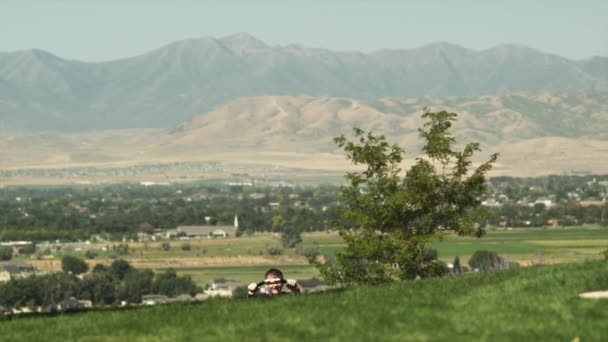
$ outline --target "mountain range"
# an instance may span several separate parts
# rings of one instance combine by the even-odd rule
[[[608,148],[608,93],[524,92],[507,95],[489,95],[471,98],[451,97],[383,98],[369,101],[342,97],[282,96],[263,96],[238,98],[212,111],[197,116],[173,128],[94,131],[74,134],[54,133],[0,134],[0,169],[57,168],[95,167],[102,168],[157,164],[210,162],[246,166],[264,165],[312,171],[341,173],[350,167],[342,152],[333,142],[333,138],[341,134],[350,136],[353,126],[387,136],[388,140],[406,149],[406,162],[411,162],[420,155],[421,143],[418,132],[423,123],[421,115],[425,110],[447,110],[459,114],[452,130],[458,146],[471,141],[479,141],[483,150],[474,161],[479,162],[495,151],[501,154],[492,175],[528,176],[581,172],[608,173],[608,165],[605,161]],[[255,174],[250,169],[244,168],[244,173]]]
[[[372,53],[342,52],[296,46],[270,46],[248,34],[237,34],[219,39],[211,38],[190,39],[176,42],[139,56],[100,63],[89,63],[61,58],[45,51],[34,50],[0,53],[0,132],[25,131],[77,132],[106,129],[184,127],[179,125],[196,117],[192,123],[203,122],[210,125],[202,114],[222,110],[222,106],[238,98],[262,96],[286,96],[342,98],[357,99],[390,109],[391,101],[422,96],[443,97],[457,96],[465,98],[506,95],[516,92],[587,92],[595,96],[608,90],[608,57],[595,57],[580,61],[575,61],[522,46],[504,45],[481,51],[476,51],[443,42],[409,50],[380,50]],[[538,125],[552,125],[552,130],[562,130],[567,136],[569,129],[548,116],[541,123],[540,116],[549,115],[553,109],[541,109],[530,114],[539,116],[530,120]],[[538,128],[526,127],[531,132]],[[384,101],[386,97],[397,99]],[[472,112],[483,112],[482,108]]]

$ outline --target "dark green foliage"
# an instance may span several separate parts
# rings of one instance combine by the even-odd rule
[[[68,298],[77,296],[79,291],[77,280],[74,275],[60,272],[43,275],[34,275],[29,277],[13,279],[6,283],[0,283],[0,305],[7,307],[33,306],[48,305]]]
[[[463,272],[463,268],[462,268],[459,256],[456,256],[453,262],[453,271],[455,274],[459,274]]]
[[[191,250],[191,246],[190,243],[186,242],[185,242],[180,245],[182,246],[180,246],[183,251],[189,251]]]
[[[235,299],[243,299],[248,298],[248,290],[246,286],[238,286],[240,287],[236,287],[232,292],[232,298]]]
[[[92,272],[95,273],[107,272],[110,269],[105,265],[101,264],[97,264],[93,267]]]
[[[80,298],[91,300],[95,306],[104,305],[108,305],[114,303],[117,299],[116,288],[119,283],[116,277],[111,275],[108,268],[100,268],[100,263],[94,267],[92,272],[86,275],[80,283]]]
[[[21,255],[22,254],[30,255],[36,252],[36,243],[34,242],[35,243],[28,244],[23,247],[21,251]]]
[[[426,277],[441,277],[449,274],[449,269],[445,263],[439,260],[432,260],[426,264],[419,276],[423,278]]]
[[[11,260],[13,255],[13,251],[12,247],[8,246],[0,246],[0,261],[4,261]]]
[[[126,260],[122,259],[118,259],[118,260],[113,261],[109,269],[109,273],[118,280],[122,280],[131,272],[135,270],[132,267]]]
[[[90,299],[96,306],[114,304],[120,301],[126,301],[132,303],[140,303],[143,294],[163,294],[172,296],[184,293],[193,294],[202,291],[189,276],[178,276],[174,270],[169,270],[156,276],[150,269],[136,270],[124,260],[115,260],[109,268],[100,264],[95,266],[91,272],[87,274],[80,280],[73,274],[60,272],[43,275],[35,275],[21,279],[12,279],[8,282],[0,284],[0,305],[8,308],[23,306],[46,306],[73,297],[80,299]]]
[[[302,241],[300,232],[296,229],[291,228],[293,229],[288,229],[284,231],[281,235],[281,242],[283,247],[286,248],[295,248],[296,245]]]
[[[472,256],[469,260],[469,266],[482,270],[488,270],[500,267],[505,262],[503,258],[499,257],[496,252],[491,251],[477,250]]]
[[[430,261],[437,260],[438,258],[438,253],[436,249],[425,249],[423,252],[423,260],[426,261]]]
[[[233,224],[235,214],[239,216],[240,226],[237,235],[245,231],[263,231],[271,227],[275,216],[283,217],[283,224],[278,232],[287,227],[293,227],[300,232],[325,229],[327,221],[335,217],[337,202],[335,187],[321,186],[313,188],[291,187],[247,187],[237,193],[226,187],[190,184],[167,187],[146,187],[129,184],[99,186],[35,188],[7,187],[0,189],[0,211],[2,215],[0,222],[0,240],[52,241],[57,240],[72,241],[89,239],[94,235],[114,241],[121,241],[125,238],[135,240],[137,232],[152,233],[156,227],[175,227],[179,225],[192,225],[203,224],[203,217],[211,217],[209,224]],[[260,208],[267,208],[270,202],[279,202],[281,207],[266,211]],[[30,215],[25,217],[22,212],[25,208]],[[266,193],[263,198],[256,197],[261,193]],[[193,200],[184,201],[185,196]]]
[[[164,272],[157,275],[152,287],[153,293],[166,295],[169,296],[174,296],[182,294],[187,294],[194,295],[201,290],[189,276],[178,277],[174,269],[169,269]]]
[[[97,256],[97,252],[93,250],[87,250],[84,254],[87,259],[95,259]]]
[[[279,247],[268,247],[266,250],[268,254],[275,256],[277,255],[281,255],[283,253],[283,249]]]
[[[211,224],[232,224],[235,213],[239,216],[240,228],[236,233],[263,231],[273,226],[275,215],[282,218],[275,227],[279,232],[293,228],[300,232],[324,230],[338,217],[339,199],[335,187],[329,186],[285,188],[245,187],[243,193],[233,193],[229,188],[203,185],[175,185],[168,187],[147,187],[131,185],[49,187],[16,187],[8,186],[0,189],[0,241],[52,241],[56,240],[71,241],[91,239],[94,234],[113,241],[121,241],[125,238],[134,239],[137,232],[151,232],[158,227],[175,227],[179,225],[202,224],[201,220],[206,216],[212,217]],[[490,214],[486,222],[490,225],[498,225],[504,216],[510,226],[546,226],[548,218],[576,224],[591,223],[607,224],[605,210],[608,204],[583,206],[578,205],[576,198],[601,200],[608,191],[608,175],[565,176],[560,175],[529,178],[495,177],[488,182],[488,194],[484,199],[498,200],[503,206],[489,208]],[[537,216],[532,206],[516,204],[518,200],[527,199],[531,202],[541,197],[552,198],[556,199]],[[279,202],[281,207],[271,210],[262,210],[271,202]],[[265,193],[263,198],[250,198],[254,194]],[[30,215],[26,217],[20,210],[25,208]],[[185,196],[191,197],[193,201],[183,201]],[[567,221],[565,217],[573,217],[577,220]],[[506,195],[509,200],[501,199],[499,195]],[[15,197],[21,197],[21,201],[16,201]]]
[[[165,251],[169,251],[171,248],[171,244],[168,242],[163,242],[161,245],[161,249]]]
[[[140,303],[142,299],[142,295],[153,293],[153,284],[154,274],[151,270],[148,269],[144,270],[134,270],[128,273],[121,284],[118,288],[118,299],[132,303]]]
[[[353,164],[366,166],[363,171],[347,173],[345,177],[351,185],[340,190],[344,205],[339,223],[340,233],[347,245],[344,251],[336,254],[336,261],[323,263],[314,258],[309,258],[319,269],[325,280],[330,283],[355,284],[378,284],[397,279],[411,279],[444,273],[444,266],[425,255],[425,247],[431,242],[441,237],[442,232],[453,231],[460,235],[482,236],[485,230],[478,224],[484,217],[485,212],[479,209],[479,198],[485,191],[486,174],[491,168],[497,157],[494,153],[489,160],[470,172],[472,154],[480,149],[478,143],[468,143],[461,152],[451,150],[454,139],[449,130],[457,114],[445,112],[432,113],[427,111],[422,117],[427,120],[420,134],[425,143],[423,149],[429,159],[418,158],[415,164],[403,174],[400,165],[404,151],[401,147],[389,144],[383,135],[378,136],[355,128],[355,142],[348,141],[343,135],[334,140],[346,153]]]
[[[304,256],[308,258],[312,258],[316,257],[320,255],[320,249],[318,244],[312,244],[314,245],[306,246],[298,245],[296,248],[296,253],[300,255]]]
[[[116,255],[120,256],[124,256],[129,254],[129,245],[125,243],[126,244],[121,244],[123,243],[117,245],[113,245],[113,250]]]
[[[62,258],[62,269],[64,272],[76,275],[84,273],[88,271],[88,265],[85,261],[78,257],[71,255],[64,255]]]

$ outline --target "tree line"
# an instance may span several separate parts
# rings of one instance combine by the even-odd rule
[[[168,229],[181,225],[232,225],[236,214],[239,218],[239,234],[261,231],[272,231],[284,233],[284,247],[293,247],[299,240],[300,232],[321,230],[333,227],[343,202],[336,186],[263,188],[239,186],[180,185],[164,186],[146,186],[134,184],[118,185],[58,187],[9,187],[0,189],[0,240],[73,241],[90,239],[95,234],[111,240],[136,237],[137,232],[150,231],[155,228]],[[532,178],[497,177],[489,179],[484,185],[486,189],[482,199],[495,199],[501,206],[491,207],[485,223],[490,225],[527,226],[544,226],[553,218],[563,225],[590,224],[608,225],[608,203],[582,206],[580,200],[594,199],[598,202],[606,197],[608,176],[590,176],[551,176]],[[522,199],[531,203],[540,198],[547,198],[554,202],[552,206],[521,204]]]
[[[337,217],[336,210],[338,202],[334,187],[299,188],[276,188],[189,186],[158,186],[124,185],[118,186],[38,188],[11,187],[0,190],[0,240],[51,241],[55,240],[70,241],[89,239],[93,234],[116,240],[135,237],[139,231],[151,232],[155,228],[172,229],[180,225],[233,225],[235,214],[239,219],[239,232],[272,231],[280,232],[287,229],[300,232],[326,229],[331,221]]]
[[[88,271],[88,265],[82,260],[67,254],[62,260],[62,266],[63,272],[58,272],[13,279],[0,284],[0,304],[6,308],[27,306],[29,307],[48,306],[69,298],[73,298],[92,301],[93,305],[98,306],[119,304],[123,301],[130,303],[141,303],[143,294],[159,294],[171,297],[181,294],[188,294],[193,295],[203,291],[195,283],[190,276],[178,276],[175,270],[169,269],[159,273],[155,273],[149,269],[135,269],[127,261],[120,259],[113,261],[109,267],[99,264],[81,277],[77,276]]]

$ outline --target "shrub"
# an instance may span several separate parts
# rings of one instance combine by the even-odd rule
[[[232,298],[235,299],[240,299],[247,298],[248,296],[248,290],[246,286],[238,286],[240,287],[236,287],[232,292]]]
[[[113,246],[113,249],[116,254],[116,255],[121,256],[128,255],[129,253],[129,248],[128,244],[122,244],[122,243],[116,246]]]
[[[30,255],[36,252],[36,245],[34,242],[23,247],[21,253],[24,254]]]
[[[439,260],[433,260],[433,261],[426,263],[420,276],[423,277],[441,277],[447,275],[450,271],[447,265],[443,262]]]
[[[308,258],[313,257],[320,255],[320,249],[318,245],[313,245],[311,246],[300,246],[296,247],[296,253],[300,255],[302,255]]]
[[[87,250],[84,254],[87,259],[95,259],[96,256],[97,258],[97,252],[93,250]]]
[[[113,261],[109,268],[110,272],[116,279],[121,280],[125,278],[127,274],[129,274],[133,269],[131,265],[125,260],[123,259],[119,259],[114,261]]]
[[[283,247],[286,248],[293,248],[299,243],[302,241],[300,232],[294,229],[290,229],[282,233],[281,238],[281,242]]]
[[[84,273],[88,270],[88,265],[84,260],[72,255],[65,255],[62,259],[62,269],[65,273],[69,273],[77,275]]]
[[[279,247],[269,247],[265,250],[267,250],[268,254],[275,256],[277,255],[281,255],[283,251],[283,249]]]
[[[12,247],[8,246],[1,246],[0,249],[0,260],[3,261],[11,260],[13,255],[13,252]]]
[[[154,293],[166,295],[172,297],[181,294],[188,294],[193,295],[201,291],[201,290],[192,279],[190,276],[177,276],[175,269],[169,269],[157,275],[152,286],[152,292]]]
[[[424,249],[423,252],[423,260],[426,262],[428,262],[439,259],[438,258],[438,254],[437,250],[433,249]]]
[[[165,251],[169,251],[171,248],[171,246],[169,242],[163,242],[161,245],[161,249]]]
[[[184,251],[189,251],[191,250],[191,246],[190,243],[186,242],[181,244],[181,249]]]
[[[497,253],[492,251],[488,251],[478,250],[473,255],[469,261],[469,265],[474,269],[478,269],[484,271],[496,269],[504,269],[518,266],[518,264],[513,262],[507,262],[504,258],[500,257]]]
[[[453,262],[453,272],[454,274],[458,274],[463,273],[464,270],[463,269],[462,265],[461,265],[459,256],[456,256]]]

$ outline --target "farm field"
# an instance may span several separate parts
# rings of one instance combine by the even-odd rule
[[[480,239],[465,237],[449,236],[443,241],[434,243],[432,247],[438,250],[440,258],[449,263],[457,254],[461,259],[466,261],[477,250],[489,250],[494,251],[511,261],[515,261],[523,265],[528,265],[538,261],[539,255],[543,257],[545,263],[562,263],[601,258],[600,252],[608,248],[608,229],[603,229],[596,226],[584,226],[580,227],[552,228],[543,229],[537,228],[490,229],[486,235]]]
[[[267,247],[280,247],[279,236],[272,234],[262,234],[254,236],[232,239],[172,241],[170,251],[161,250],[161,242],[139,243],[129,243],[130,253],[125,257],[134,267],[158,269],[175,268],[179,274],[190,274],[201,286],[210,283],[216,278],[226,278],[245,282],[259,281],[265,270],[271,267],[279,267],[285,270],[286,276],[297,279],[304,279],[319,275],[316,269],[309,265],[304,257],[296,254],[295,249],[285,249],[281,255],[275,256],[267,254]],[[541,257],[544,263],[553,264],[598,259],[602,258],[600,252],[608,248],[608,229],[603,229],[596,226],[561,228],[516,228],[509,230],[501,228],[490,228],[485,236],[480,239],[468,237],[448,236],[430,246],[439,252],[439,258],[446,262],[452,262],[456,256],[460,257],[462,263],[466,264],[470,256],[477,250],[488,250],[496,252],[510,261],[515,261],[525,266],[537,263]],[[322,253],[334,253],[345,246],[337,233],[315,232],[303,234],[303,245],[309,246],[317,243]],[[49,271],[61,269],[60,255],[53,259],[27,260],[42,270]],[[87,261],[92,265],[99,263],[109,264],[112,260],[101,254],[95,259]],[[183,244],[189,244],[190,250],[182,250]]]
[[[404,341],[511,341],[515,340],[538,341],[605,341],[608,337],[608,307],[605,300],[579,299],[579,292],[608,290],[608,263],[604,261],[589,262],[539,266],[465,275],[454,278],[429,279],[371,287],[354,287],[322,293],[280,297],[275,299],[244,299],[240,300],[216,299],[196,304],[179,304],[140,308],[123,311],[96,311],[50,317],[32,317],[0,322],[0,330],[5,341],[191,341],[195,340],[216,341],[275,341],[296,340],[375,341],[379,340]]]

